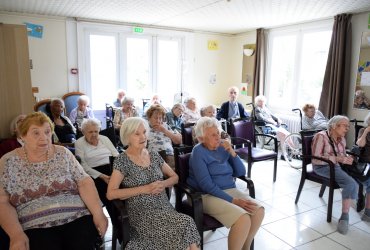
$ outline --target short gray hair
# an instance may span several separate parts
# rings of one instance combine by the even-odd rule
[[[127,103],[132,103],[133,105],[134,101],[134,98],[126,96],[125,96],[122,101],[122,103],[121,101],[122,106]]]
[[[256,106],[259,101],[263,101],[265,104],[266,100],[266,97],[262,95],[257,95],[259,96],[256,96],[254,101]]]
[[[120,130],[120,138],[123,145],[128,145],[128,140],[130,136],[131,135],[135,133],[140,125],[143,124],[145,128],[147,136],[148,134],[150,129],[147,121],[144,119],[140,117],[130,117],[126,119],[125,119],[122,124]]]
[[[201,108],[200,113],[202,117],[205,116],[205,112],[209,109],[211,109],[211,108],[216,111],[217,110],[215,105],[212,104]]]
[[[95,118],[90,118],[88,119],[83,119],[82,123],[81,124],[81,131],[84,132],[85,130],[86,129],[91,126],[98,127],[99,131],[101,127],[101,121]]]
[[[176,103],[176,105],[175,103],[171,110],[173,111],[174,109],[179,108],[181,108],[184,112],[185,108],[184,105],[180,103]]]
[[[81,96],[80,95],[78,99],[78,103],[81,101],[86,102],[88,106],[90,102],[90,98],[86,95],[82,95]]]
[[[51,98],[50,105],[51,106],[52,106],[56,103],[58,103],[62,104],[63,107],[65,107],[65,103],[64,103],[63,99],[59,98],[53,98],[52,100]]]
[[[17,132],[18,123],[20,120],[24,120],[26,116],[25,114],[21,114],[17,116],[11,121],[10,126],[10,132],[12,137],[15,137],[17,134],[16,130]]]
[[[216,118],[206,117],[202,117],[196,122],[195,129],[195,134],[199,141],[199,138],[204,136],[204,132],[206,128],[212,127],[219,128],[219,123],[217,119]]]
[[[364,119],[364,123],[366,126],[370,126],[370,111]]]
[[[341,115],[335,115],[337,116],[333,116],[328,122],[328,130],[336,128],[339,122],[345,120],[349,122],[349,118],[345,116]]]
[[[236,86],[232,86],[228,88],[228,92],[229,94],[231,90],[233,90],[237,92],[238,95],[239,93],[239,88]]]

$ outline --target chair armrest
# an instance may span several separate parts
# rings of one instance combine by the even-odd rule
[[[255,133],[255,136],[261,136],[269,138],[274,140],[274,150],[277,154],[278,150],[278,144],[277,137],[273,135],[267,134]]]
[[[335,180],[335,164],[331,161],[322,157],[310,155],[302,155],[303,158],[308,159],[314,159],[322,161],[328,163],[330,169],[329,176],[330,176],[329,181],[331,186],[334,186]]]
[[[182,194],[185,193],[190,200],[191,211],[191,215],[193,218],[199,232],[203,232],[203,212],[202,197],[200,192],[197,192],[189,186],[184,183],[179,183],[174,185],[176,192],[176,202],[175,207],[177,212],[183,212],[182,205]]]
[[[254,183],[251,179],[246,176],[241,176],[237,177],[237,178],[247,183],[247,186],[249,190],[249,193],[250,197],[255,198],[255,188]]]

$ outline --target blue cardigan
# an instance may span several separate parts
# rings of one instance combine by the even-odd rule
[[[227,201],[232,202],[233,197],[224,192],[223,190],[236,187],[234,177],[244,176],[246,173],[246,169],[239,156],[233,157],[221,146],[214,150],[210,150],[206,148],[201,144],[197,144],[194,148],[190,157],[189,176],[187,180],[188,185],[189,185],[196,190],[223,199]]]

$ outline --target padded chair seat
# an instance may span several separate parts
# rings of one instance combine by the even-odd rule
[[[252,153],[251,157],[253,161],[260,161],[272,159],[273,157],[277,155],[278,154],[274,151],[263,149],[253,147],[252,149]],[[242,158],[245,159],[248,157],[249,152],[248,147],[243,147],[245,148],[239,148],[234,151]]]

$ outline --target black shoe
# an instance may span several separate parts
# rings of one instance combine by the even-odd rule
[[[280,156],[280,160],[285,160],[285,158],[283,154]]]

